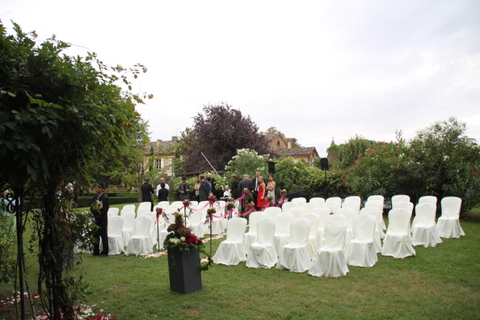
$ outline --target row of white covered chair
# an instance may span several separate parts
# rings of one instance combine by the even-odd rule
[[[353,231],[353,236],[348,240],[349,223],[343,214],[330,215],[325,225],[323,244],[314,253],[313,258],[309,250],[309,242],[311,235],[312,226],[315,222],[314,214],[309,217],[294,219],[292,213],[283,213],[276,215],[277,221],[264,212],[252,213],[250,219],[250,231],[244,234],[246,221],[239,222],[230,220],[227,229],[227,240],[221,243],[215,257],[215,263],[230,265],[235,265],[242,261],[247,261],[247,267],[259,268],[270,268],[275,265],[280,269],[288,269],[293,272],[303,272],[309,269],[309,274],[317,276],[338,276],[345,275],[348,271],[348,265],[371,267],[378,261],[377,253],[398,258],[404,258],[416,254],[413,245],[435,246],[443,240],[436,234],[435,213],[435,207],[432,200],[422,201],[415,208],[416,214],[415,218],[411,224],[413,206],[400,201],[390,211],[388,217],[388,227],[383,244],[379,249],[376,245],[376,240],[380,241],[378,217],[382,215],[379,208],[375,206],[363,208],[359,215],[354,216]],[[447,197],[441,200],[445,211],[443,215],[448,216],[447,212],[450,205],[457,214],[450,214],[458,219],[459,207],[461,203],[461,199],[454,197]],[[287,241],[278,248],[278,241],[276,227],[285,228],[281,220],[290,221],[290,234]],[[230,238],[231,228],[234,223],[242,225],[241,230],[234,233],[235,237]],[[234,245],[236,250],[230,249]]]

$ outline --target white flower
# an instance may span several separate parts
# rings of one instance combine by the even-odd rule
[[[184,242],[186,239],[183,235],[181,238],[180,236],[180,240]]]

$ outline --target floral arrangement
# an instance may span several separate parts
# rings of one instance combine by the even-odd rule
[[[210,195],[210,197],[209,195],[207,199],[210,201],[216,201],[216,196],[212,195]]]
[[[183,201],[183,205],[186,209],[187,208],[191,205],[191,202],[190,201],[186,199],[186,200]]]
[[[265,198],[269,201],[272,201],[273,200],[273,196],[269,195]]]
[[[244,194],[251,195],[250,189],[246,188],[244,188]]]
[[[232,197],[228,197],[227,196],[226,201],[231,203],[235,201],[236,200]]]
[[[254,208],[255,207],[255,203],[252,201],[248,203],[248,207],[250,208]]]
[[[227,210],[231,210],[235,208],[235,204],[233,202],[229,202],[226,207]]]
[[[92,211],[100,211],[103,207],[103,203],[99,200],[95,200],[92,204],[91,207]]]
[[[287,190],[285,189],[283,189],[281,190],[280,191],[281,194],[286,194],[287,192]]]
[[[180,251],[184,250],[197,249],[201,253],[207,255],[205,262],[201,263],[200,268],[202,270],[207,270],[213,263],[212,257],[206,252],[205,247],[201,239],[192,233],[191,228],[185,227],[183,219],[183,214],[177,211],[173,213],[175,217],[175,223],[168,226],[167,231],[169,232],[166,237],[164,243],[164,248],[168,250],[177,247]]]
[[[163,210],[162,208],[158,207],[156,209],[156,214],[158,215],[162,214]]]

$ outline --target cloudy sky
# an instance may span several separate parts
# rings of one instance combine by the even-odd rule
[[[149,121],[152,140],[168,140],[193,124],[193,118],[205,105],[225,102],[252,118],[262,132],[273,126],[304,146],[314,146],[322,157],[333,138],[338,145],[357,135],[377,141],[393,141],[397,130],[402,130],[406,139],[414,137],[416,131],[453,116],[468,124],[467,135],[480,141],[480,0],[343,1],[303,0],[289,1],[223,1],[85,0],[81,1],[55,0],[2,0],[0,18],[10,29],[12,20],[21,25],[24,31],[36,30],[41,41],[55,33],[56,38],[73,44],[68,53],[84,55],[88,51],[96,52],[102,61],[113,66],[119,64],[125,67],[138,63],[146,65],[149,71],[135,82],[134,91],[154,94],[155,98],[138,109],[144,119]]]

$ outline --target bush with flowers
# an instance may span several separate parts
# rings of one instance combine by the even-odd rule
[[[205,254],[207,257],[201,260],[200,269],[204,271],[208,270],[211,265],[212,267],[213,261],[211,255],[206,252],[204,244],[201,239],[199,239],[196,235],[192,233],[191,229],[184,225],[183,213],[177,211],[173,213],[175,217],[175,222],[167,227],[167,231],[169,232],[166,237],[164,243],[164,247],[167,251],[177,247],[180,251],[184,250],[188,251],[192,249],[198,250],[200,254]]]

